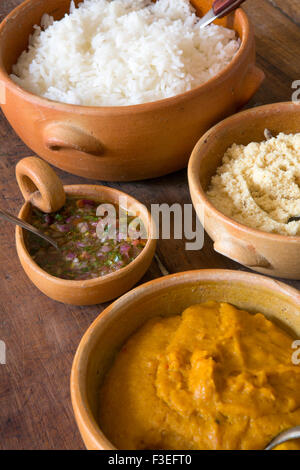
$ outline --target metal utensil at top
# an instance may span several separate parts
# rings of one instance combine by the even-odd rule
[[[206,27],[206,26],[210,24],[215,20],[219,18],[222,18],[230,13],[239,7],[245,0],[215,0],[213,3],[212,9],[202,18],[200,20],[200,28]]]
[[[1,209],[0,210],[0,218],[1,218],[12,223],[21,227],[24,229],[29,231],[38,236],[46,241],[59,251],[59,248],[56,242],[51,238],[47,236],[33,226],[26,222],[5,211]]]

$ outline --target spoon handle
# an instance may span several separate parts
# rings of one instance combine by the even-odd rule
[[[213,4],[213,10],[215,15],[219,18],[221,18],[227,15],[239,7],[245,0],[215,0]]]
[[[295,439],[300,439],[300,426],[296,426],[296,427],[288,429],[284,431],[274,438],[268,445],[265,449],[266,450],[271,450],[275,447],[287,441]]]
[[[21,227],[44,239],[58,250],[59,250],[57,243],[53,240],[44,234],[33,226],[26,222],[3,210],[0,207],[0,218],[1,218],[12,223]]]

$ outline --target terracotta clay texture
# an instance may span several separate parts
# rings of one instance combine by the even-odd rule
[[[234,59],[221,73],[203,85],[183,94],[156,102],[132,106],[116,107],[89,107],[70,105],[53,102],[28,93],[16,85],[9,77],[12,67],[28,43],[28,38],[34,24],[39,24],[42,14],[46,12],[59,19],[67,12],[70,4],[70,0],[27,0],[12,12],[0,25],[0,80],[4,88],[2,108],[5,115],[16,132],[27,145],[37,154],[54,165],[70,173],[90,178],[111,181],[122,181],[137,180],[160,176],[181,169],[187,165],[190,153],[200,136],[214,124],[235,111],[249,101],[260,85],[264,78],[263,72],[255,66],[255,47],[253,29],[246,14],[240,9],[217,23],[234,28],[241,39],[241,47]],[[208,0],[194,0],[194,4],[200,17],[211,8],[212,2]]]
[[[277,322],[295,336],[300,336],[300,295],[298,291],[281,283],[259,275],[227,270],[199,270],[175,274],[149,282],[133,290],[119,299],[107,308],[94,322],[89,328],[82,339],[77,351],[73,364],[71,378],[71,388],[72,402],[78,427],[87,448],[91,450],[101,449],[110,450],[115,448],[102,432],[98,423],[99,389],[104,376],[110,366],[114,356],[131,334],[149,319],[157,315],[166,316],[180,314],[184,309],[193,304],[208,300],[224,301],[253,313],[261,312],[270,319]]]
[[[35,157],[29,157],[20,161],[16,170],[18,181],[21,185],[21,189],[26,198],[26,202],[19,213],[19,218],[29,222],[32,203],[38,202],[38,207],[48,207],[55,198],[54,189],[58,189],[57,194],[60,190],[64,190],[63,194],[93,199],[118,205],[120,196],[127,198],[127,208],[135,213],[140,217],[148,231],[149,238],[141,254],[126,267],[105,276],[88,280],[73,281],[58,278],[49,274],[38,266],[33,260],[29,254],[26,246],[24,230],[19,227],[16,228],[16,245],[19,258],[24,270],[32,282],[45,294],[53,299],[64,303],[76,305],[90,305],[105,302],[116,298],[131,289],[145,273],[149,267],[155,252],[156,244],[154,223],[146,207],[138,201],[124,193],[112,188],[95,185],[71,185],[63,187],[54,172],[46,163]],[[24,192],[24,174],[26,178],[26,189]],[[40,192],[35,191],[33,181]]]
[[[264,129],[268,128],[275,137],[279,132],[290,133],[300,132],[300,107],[295,103],[277,103],[248,110],[226,119],[214,127],[201,138],[193,151],[189,164],[188,173],[190,192],[195,209],[205,229],[214,242],[214,250],[258,272],[272,276],[291,279],[300,279],[300,236],[293,237],[267,233],[244,226],[220,213],[208,200],[205,193],[213,176],[220,165],[225,151],[234,143],[246,145],[251,142],[259,142],[265,140]]]

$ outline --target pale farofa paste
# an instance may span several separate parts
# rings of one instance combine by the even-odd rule
[[[217,173],[212,179],[207,195],[212,204],[222,213],[238,222],[253,228],[268,232],[292,236],[300,235],[300,221],[287,222],[290,218],[300,216],[300,133],[287,135],[281,132],[277,137],[259,143],[253,142],[246,146],[234,144],[226,151],[222,161],[222,165],[218,168]]]

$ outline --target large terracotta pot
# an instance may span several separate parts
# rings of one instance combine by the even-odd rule
[[[241,46],[233,61],[218,75],[203,85],[183,94],[156,102],[132,106],[116,107],[86,107],[58,103],[30,94],[19,87],[8,77],[13,65],[27,45],[34,24],[39,24],[43,13],[48,13],[58,19],[62,18],[69,8],[70,0],[27,0],[13,11],[0,25],[0,72],[2,107],[4,113],[18,135],[34,152],[54,165],[71,173],[90,178],[110,181],[135,180],[159,176],[185,167],[192,149],[200,136],[216,122],[233,113],[250,99],[262,82],[264,75],[255,65],[255,47],[253,30],[245,13],[241,9],[219,22],[235,29],[241,39]],[[199,14],[205,13],[211,6],[211,0],[193,0]]]
[[[225,152],[233,143],[246,145],[251,142],[258,142],[265,140],[264,129],[268,128],[275,137],[280,131],[288,134],[300,132],[300,107],[295,103],[275,103],[245,111],[228,118],[211,129],[200,139],[193,151],[189,164],[188,175],[191,197],[196,211],[205,229],[214,242],[214,250],[258,272],[272,276],[293,279],[300,279],[300,236],[288,236],[269,233],[247,227],[224,215],[213,206],[206,196],[206,191],[212,178],[221,162]]]
[[[73,408],[80,432],[87,448],[91,450],[101,449],[108,450],[115,449],[114,445],[104,435],[98,422],[99,390],[104,376],[109,368],[116,353],[128,338],[132,334],[148,320],[156,315],[167,316],[179,314],[190,305],[209,300],[228,302],[238,307],[254,313],[260,312],[276,322],[296,336],[300,335],[300,293],[286,285],[259,275],[227,270],[199,270],[176,274],[155,280],[138,287],[125,295],[108,307],[93,323],[82,338],[74,359],[71,377],[71,391]]]

